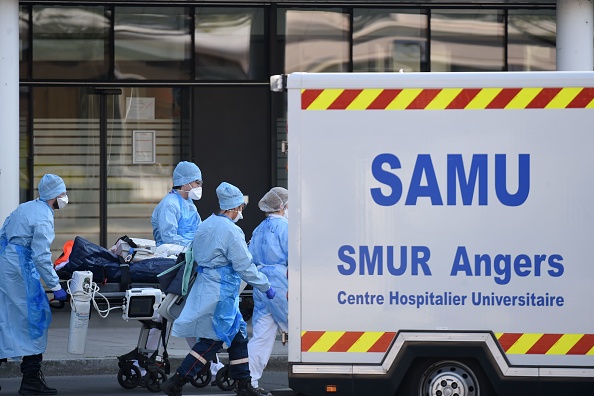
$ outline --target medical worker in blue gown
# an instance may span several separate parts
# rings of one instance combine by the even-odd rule
[[[179,337],[196,337],[198,340],[175,373],[161,385],[161,389],[169,396],[180,396],[184,385],[226,344],[230,363],[230,376],[238,382],[237,396],[261,396],[271,395],[256,392],[251,385],[248,357],[246,325],[239,310],[239,290],[241,279],[262,292],[270,299],[274,298],[275,293],[266,276],[259,272],[253,262],[247,246],[244,233],[235,223],[243,217],[242,213],[245,206],[242,192],[236,187],[223,181],[216,190],[221,212],[212,215],[198,226],[193,245],[194,259],[197,265],[198,276],[189,294],[181,314],[175,321],[172,328],[172,335]]]
[[[266,275],[277,294],[275,298],[270,300],[260,291],[256,289],[253,291],[254,309],[252,320],[252,326],[253,332],[248,344],[249,362],[252,386],[257,389],[264,390],[259,387],[258,383],[271,355],[278,329],[288,334],[288,303],[287,299],[288,283],[287,273],[288,257],[288,191],[281,187],[274,187],[260,200],[258,206],[267,216],[254,231],[249,246],[249,250],[253,257],[253,261],[257,266],[258,270]]]
[[[202,195],[202,174],[198,166],[191,162],[181,161],[175,168],[173,174],[173,188],[160,202],[154,209],[151,220],[156,247],[165,244],[175,244],[183,246],[188,246],[193,240],[196,229],[201,220],[193,200],[199,200]]]
[[[46,351],[48,331],[52,318],[48,299],[39,278],[53,291],[55,300],[65,301],[68,295],[59,283],[59,278],[54,269],[50,247],[54,239],[54,209],[64,209],[68,202],[65,184],[59,176],[51,174],[45,174],[38,185],[39,198],[19,205],[8,217],[0,230],[0,359],[13,358],[22,358],[21,368],[22,378],[19,395],[57,395],[57,390],[47,386],[41,371],[42,354]]]
[[[193,200],[200,200],[202,196],[202,173],[198,166],[191,162],[180,161],[174,170],[173,175],[173,188],[161,201],[154,210],[151,219],[156,246],[164,244],[173,244],[187,247],[193,242],[196,229],[201,219]],[[153,350],[157,349],[161,332],[156,329],[151,329],[147,340],[146,347]],[[213,378],[223,365],[216,356],[211,365],[211,371]],[[188,342],[191,348],[195,342],[195,338]],[[140,368],[144,380],[145,370]]]

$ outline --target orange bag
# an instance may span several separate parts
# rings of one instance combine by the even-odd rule
[[[65,262],[69,260],[70,253],[71,253],[74,242],[74,240],[68,240],[64,245],[62,254],[55,260],[54,264],[54,268],[55,268],[60,264]]]

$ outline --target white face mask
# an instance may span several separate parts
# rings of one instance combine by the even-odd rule
[[[288,209],[287,207],[284,211],[284,215],[283,215],[288,221],[289,216]]]
[[[189,191],[188,196],[191,199],[196,200],[200,200],[202,195],[202,187],[195,187],[197,188],[193,188]]]
[[[237,215],[233,220],[234,224],[235,223],[240,220],[243,219],[242,211],[239,211],[238,210]]]
[[[61,197],[57,197],[58,209],[62,209],[67,206],[68,202],[68,197],[69,196],[65,195]]]

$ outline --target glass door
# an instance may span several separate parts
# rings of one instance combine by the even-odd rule
[[[120,87],[98,88],[74,87],[37,87],[33,89],[34,187],[45,173],[56,173],[65,180],[70,203],[64,211],[56,211],[55,220],[56,239],[51,249],[58,255],[65,241],[80,236],[103,247],[110,247],[123,235],[152,239],[150,217],[155,206],[170,189],[173,168],[182,157],[182,148],[188,146],[187,109],[181,109],[181,103],[188,103],[184,89],[157,87]]]

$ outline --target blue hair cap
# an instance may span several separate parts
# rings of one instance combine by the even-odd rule
[[[238,207],[244,203],[244,198],[242,192],[238,188],[231,184],[226,182],[223,182],[217,187],[216,192],[219,202],[220,209],[227,210]]]
[[[42,201],[47,201],[53,199],[66,192],[66,187],[64,182],[61,177],[53,174],[45,174],[41,179],[38,186],[39,196]]]
[[[181,161],[176,167],[173,173],[173,186],[182,186],[188,184],[197,180],[202,180],[202,175],[200,170],[198,166],[191,162],[185,161]]]

